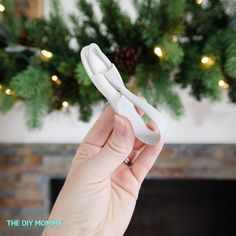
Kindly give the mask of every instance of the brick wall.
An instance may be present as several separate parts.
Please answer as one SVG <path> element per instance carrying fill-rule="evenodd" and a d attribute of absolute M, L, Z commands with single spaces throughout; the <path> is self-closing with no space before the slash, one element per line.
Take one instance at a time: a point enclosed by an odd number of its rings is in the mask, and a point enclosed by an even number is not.
<path fill-rule="evenodd" d="M 49 211 L 49 180 L 52 178 L 64 178 L 70 166 L 71 161 L 78 145 L 62 144 L 0 144 L 0 236 L 16 235 L 18 236 L 37 235 L 41 234 L 42 228 L 37 227 L 23 228 L 13 228 L 7 227 L 6 219 L 47 219 Z M 236 179 L 236 145 L 191 145 L 177 144 L 175 145 L 166 145 L 157 161 L 147 177 L 151 178 L 207 178 Z"/>

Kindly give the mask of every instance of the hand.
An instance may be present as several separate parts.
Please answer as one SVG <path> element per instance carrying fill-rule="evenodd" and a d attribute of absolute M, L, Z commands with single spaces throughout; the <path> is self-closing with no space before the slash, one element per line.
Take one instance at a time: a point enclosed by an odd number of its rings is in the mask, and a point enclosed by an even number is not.
<path fill-rule="evenodd" d="M 154 163 L 163 146 L 163 139 L 156 145 L 146 145 L 135 138 L 134 132 L 130 123 L 125 117 L 116 115 L 109 106 L 96 122 L 85 138 L 78 150 L 74 158 L 64 185 L 56 201 L 49 218 L 51 220 L 62 220 L 65 222 L 57 229 L 49 228 L 45 228 L 42 236 L 51 236 L 55 235 L 60 236 L 72 235 L 93 236 L 122 236 L 127 228 L 132 216 L 141 185 L 145 177 Z M 123 162 L 127 157 L 135 162 L 130 166 Z M 146 125 L 153 130 L 157 128 L 150 122 Z M 142 112 L 138 108 L 138 112 L 143 116 Z"/>

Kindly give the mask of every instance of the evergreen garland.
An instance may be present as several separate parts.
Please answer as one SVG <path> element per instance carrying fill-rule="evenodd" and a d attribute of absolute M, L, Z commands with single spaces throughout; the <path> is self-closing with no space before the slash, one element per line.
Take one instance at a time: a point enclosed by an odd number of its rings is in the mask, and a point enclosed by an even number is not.
<path fill-rule="evenodd" d="M 226 3 L 219 0 L 208 0 L 206 7 L 201 1 L 191 0 L 143 0 L 132 0 L 137 13 L 137 19 L 133 19 L 122 9 L 116 0 L 97 0 L 102 16 L 100 20 L 95 16 L 93 5 L 85 0 L 77 0 L 77 13 L 69 16 L 69 27 L 65 22 L 62 8 L 58 0 L 52 0 L 52 12 L 49 19 L 40 19 L 30 20 L 14 15 L 14 7 L 13 0 L 2 0 L 0 3 L 5 6 L 5 11 L 0 14 L 0 112 L 4 113 L 11 109 L 15 102 L 21 100 L 26 104 L 26 120 L 29 128 L 41 128 L 43 119 L 47 113 L 56 110 L 67 111 L 69 105 L 78 105 L 80 112 L 80 119 L 88 121 L 92 114 L 92 106 L 104 99 L 88 78 L 81 62 L 79 53 L 82 47 L 94 42 L 98 44 L 111 61 L 115 62 L 127 86 L 133 91 L 144 95 L 154 105 L 162 105 L 170 110 L 175 117 L 183 114 L 183 107 L 179 96 L 173 86 L 178 83 L 183 88 L 190 87 L 192 96 L 199 100 L 205 97 L 216 101 L 220 99 L 222 88 L 227 89 L 231 101 L 236 103 L 236 30 L 224 7 Z"/>
<path fill-rule="evenodd" d="M 49 76 L 46 72 L 35 66 L 27 66 L 29 67 L 16 75 L 12 80 L 10 85 L 13 91 L 17 91 L 17 96 L 21 99 L 25 101 L 26 107 L 26 111 L 28 115 L 27 118 L 27 124 L 29 128 L 37 128 L 41 127 L 41 121 L 44 116 L 48 113 L 49 109 L 49 103 L 51 95 L 51 88 L 50 83 Z"/>

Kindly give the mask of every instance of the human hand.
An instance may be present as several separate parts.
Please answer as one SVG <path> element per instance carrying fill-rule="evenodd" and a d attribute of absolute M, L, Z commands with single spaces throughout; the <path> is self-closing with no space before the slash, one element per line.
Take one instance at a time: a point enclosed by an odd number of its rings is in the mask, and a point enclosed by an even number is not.
<path fill-rule="evenodd" d="M 145 177 L 154 163 L 163 146 L 163 139 L 156 145 L 146 145 L 135 138 L 134 132 L 129 120 L 124 117 L 115 114 L 111 107 L 108 107 L 96 122 L 85 138 L 78 150 L 74 158 L 64 185 L 55 203 L 49 218 L 51 220 L 63 220 L 63 224 L 58 228 L 46 228 L 41 236 L 51 236 L 55 235 L 60 236 L 74 235 L 91 236 L 119 236 L 123 235 L 131 219 L 141 185 Z M 147 125 L 152 131 L 157 129 L 151 121 Z M 128 165 L 123 161 L 128 157 L 134 164 Z M 142 115 L 142 111 L 136 110 Z"/>

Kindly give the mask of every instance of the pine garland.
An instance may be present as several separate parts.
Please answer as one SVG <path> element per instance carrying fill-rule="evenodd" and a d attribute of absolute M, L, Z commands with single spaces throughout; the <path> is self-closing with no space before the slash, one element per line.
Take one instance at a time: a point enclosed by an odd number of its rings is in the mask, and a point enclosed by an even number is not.
<path fill-rule="evenodd" d="M 3 114 L 10 110 L 13 106 L 15 102 L 15 98 L 12 96 L 6 95 L 8 94 L 0 93 L 0 105 L 1 111 Z"/>
<path fill-rule="evenodd" d="M 49 109 L 49 103 L 51 95 L 51 86 L 49 78 L 49 75 L 39 68 L 35 66 L 35 67 L 30 66 L 20 73 L 15 76 L 12 80 L 11 84 L 11 88 L 15 91 L 17 91 L 17 95 L 18 95 L 20 99 L 24 100 L 26 104 L 26 111 L 28 115 L 27 118 L 27 124 L 29 128 L 40 128 L 42 124 L 42 118 L 48 113 Z"/>
<path fill-rule="evenodd" d="M 236 104 L 236 32 L 235 27 L 231 22 L 230 16 L 226 14 L 226 2 L 219 0 L 209 0 L 206 6 L 194 0 L 168 0 L 132 0 L 137 13 L 137 18 L 133 19 L 121 8 L 118 0 L 97 0 L 102 15 L 100 21 L 96 16 L 93 6 L 88 0 L 77 0 L 77 13 L 68 16 L 70 28 L 65 21 L 63 10 L 58 0 L 52 0 L 52 12 L 49 19 L 31 20 L 24 19 L 14 15 L 14 0 L 3 0 L 6 11 L 0 14 L 0 74 L 0 112 L 4 113 L 11 109 L 16 101 L 23 101 L 26 106 L 26 120 L 28 128 L 40 128 L 46 114 L 55 110 L 67 111 L 70 105 L 77 105 L 80 112 L 80 119 L 87 122 L 92 114 L 92 106 L 104 99 L 88 78 L 80 59 L 80 50 L 84 46 L 95 41 L 110 59 L 115 62 L 127 86 L 136 93 L 144 95 L 153 105 L 164 106 L 176 117 L 181 116 L 184 112 L 183 106 L 179 96 L 174 87 L 178 83 L 183 89 L 189 87 L 191 91 L 191 95 L 198 100 L 208 98 L 214 101 L 220 100 L 222 89 L 227 89 L 230 100 Z"/>

